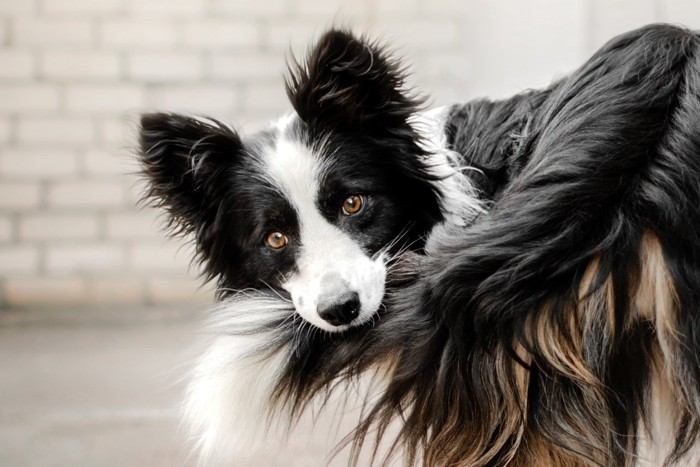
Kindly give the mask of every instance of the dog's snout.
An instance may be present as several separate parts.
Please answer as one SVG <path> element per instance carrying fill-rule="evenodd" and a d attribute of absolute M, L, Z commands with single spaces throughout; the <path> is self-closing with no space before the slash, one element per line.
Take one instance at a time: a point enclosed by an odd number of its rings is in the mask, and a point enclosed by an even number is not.
<path fill-rule="evenodd" d="M 360 300 L 357 292 L 348 291 L 339 295 L 321 300 L 318 304 L 317 311 L 320 317 L 332 325 L 337 326 L 348 324 L 352 321 L 359 315 L 360 305 Z"/>

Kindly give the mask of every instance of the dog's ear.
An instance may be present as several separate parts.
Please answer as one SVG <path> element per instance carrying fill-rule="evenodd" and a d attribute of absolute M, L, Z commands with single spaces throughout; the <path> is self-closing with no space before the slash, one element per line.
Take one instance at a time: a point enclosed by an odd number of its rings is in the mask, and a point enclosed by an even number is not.
<path fill-rule="evenodd" d="M 303 121 L 312 127 L 360 131 L 372 133 L 406 129 L 407 119 L 421 107 L 424 101 L 405 88 L 405 72 L 399 62 L 391 57 L 381 45 L 341 30 L 330 30 L 322 36 L 302 63 L 295 60 L 290 64 L 289 76 L 286 81 L 288 95 L 294 108 Z"/>
<path fill-rule="evenodd" d="M 166 113 L 155 113 L 142 115 L 140 123 L 140 160 L 142 172 L 148 186 L 143 200 L 166 210 L 170 227 L 174 234 L 184 234 L 196 232 L 214 221 L 220 213 L 217 200 L 222 199 L 220 191 L 227 189 L 223 179 L 226 173 L 232 168 L 242 149 L 241 141 L 237 134 L 225 125 L 213 119 L 201 120 L 181 115 Z"/>

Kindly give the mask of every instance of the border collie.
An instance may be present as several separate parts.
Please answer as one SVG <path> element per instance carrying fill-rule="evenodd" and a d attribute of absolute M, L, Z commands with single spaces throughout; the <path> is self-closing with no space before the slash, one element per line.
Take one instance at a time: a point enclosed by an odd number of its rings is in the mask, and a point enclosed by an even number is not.
<path fill-rule="evenodd" d="M 166 210 L 173 233 L 192 236 L 207 279 L 217 281 L 220 303 L 211 316 L 211 341 L 194 369 L 186 400 L 186 418 L 203 465 L 223 465 L 265 428 L 294 419 L 310 405 L 368 372 L 380 375 L 367 391 L 363 414 L 346 442 L 353 446 L 353 462 L 364 444 L 377 445 L 391 423 L 400 422 L 388 452 L 374 459 L 385 464 L 400 452 L 406 465 L 445 466 L 617 466 L 697 463 L 700 411 L 700 35 L 672 26 L 654 25 L 614 38 L 576 71 L 545 89 L 530 91 L 502 101 L 476 101 L 422 113 L 422 100 L 404 86 L 404 69 L 381 45 L 345 31 L 332 30 L 323 35 L 302 63 L 291 63 L 286 88 L 295 112 L 255 135 L 246 138 L 218 121 L 172 114 L 148 114 L 141 121 L 141 162 L 149 187 L 145 198 Z"/>

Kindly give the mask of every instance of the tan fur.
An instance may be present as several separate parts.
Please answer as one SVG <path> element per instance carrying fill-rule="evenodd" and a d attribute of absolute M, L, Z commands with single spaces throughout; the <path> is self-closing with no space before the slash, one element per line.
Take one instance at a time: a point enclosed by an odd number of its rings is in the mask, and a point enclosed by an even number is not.
<path fill-rule="evenodd" d="M 541 438 L 538 434 L 531 432 L 525 440 L 519 451 L 518 456 L 509 467 L 597 467 L 597 464 L 573 455 Z"/>
<path fill-rule="evenodd" d="M 635 296 L 635 302 L 638 318 L 650 320 L 656 329 L 658 342 L 665 361 L 672 361 L 675 348 L 678 344 L 677 325 L 677 307 L 678 299 L 674 284 L 665 262 L 661 245 L 657 237 L 650 233 L 645 233 L 640 250 L 641 273 Z"/>
<path fill-rule="evenodd" d="M 532 365 L 545 364 L 553 371 L 577 384 L 582 394 L 580 403 L 590 416 L 579 421 L 574 414 L 560 414 L 568 424 L 589 439 L 603 444 L 614 428 L 607 404 L 606 387 L 586 359 L 586 345 L 597 345 L 596 351 L 613 344 L 618 326 L 624 331 L 640 320 L 649 320 L 656 330 L 654 366 L 646 412 L 646 424 L 639 427 L 639 459 L 631 455 L 625 465 L 647 465 L 650 458 L 661 463 L 668 452 L 672 446 L 674 421 L 683 414 L 692 414 L 690 394 L 682 388 L 683 368 L 675 365 L 680 339 L 677 329 L 678 297 L 658 238 L 648 231 L 643 237 L 639 252 L 639 273 L 630 279 L 631 308 L 621 323 L 616 322 L 614 285 L 611 273 L 601 278 L 601 258 L 597 256 L 590 260 L 581 277 L 575 298 L 562 310 L 565 316 L 556 316 L 553 304 L 546 302 L 530 314 L 525 324 L 524 342 L 513 342 L 511 352 L 500 346 L 493 349 L 496 382 L 493 399 L 487 402 L 491 409 L 483 426 L 465 426 L 457 411 L 452 412 L 441 431 L 431 439 L 422 455 L 422 465 L 427 467 L 460 466 L 477 467 L 491 465 L 495 458 L 508 467 L 587 467 L 608 465 L 611 446 L 604 444 L 597 445 L 601 452 L 584 449 L 586 455 L 576 454 L 546 439 L 527 421 L 527 408 Z M 459 391 L 450 394 L 454 406 L 460 404 Z M 661 395 L 666 399 L 663 410 L 658 409 Z M 521 363 L 512 358 L 512 350 L 516 353 Z M 484 427 L 500 427 L 498 433 Z M 530 350 L 538 354 L 537 364 Z M 657 420 L 661 415 L 667 422 Z"/>

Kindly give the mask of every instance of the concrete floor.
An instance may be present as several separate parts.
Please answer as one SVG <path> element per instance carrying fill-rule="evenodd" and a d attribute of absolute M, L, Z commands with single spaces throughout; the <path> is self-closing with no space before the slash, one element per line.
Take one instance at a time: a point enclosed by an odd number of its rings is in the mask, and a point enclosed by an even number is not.
<path fill-rule="evenodd" d="M 129 466 L 170 467 L 193 465 L 185 457 L 178 429 L 178 405 L 183 384 L 177 382 L 182 373 L 181 368 L 191 357 L 189 349 L 198 328 L 195 314 L 186 310 L 141 309 L 137 310 L 107 310 L 11 312 L 0 311 L 0 466 L 27 467 Z M 313 430 L 309 422 L 300 426 L 285 447 L 273 446 L 241 465 L 300 467 L 326 466 L 326 456 L 334 443 L 329 438 L 329 425 L 321 420 Z M 342 454 L 330 463 L 334 466 L 348 465 Z"/>

